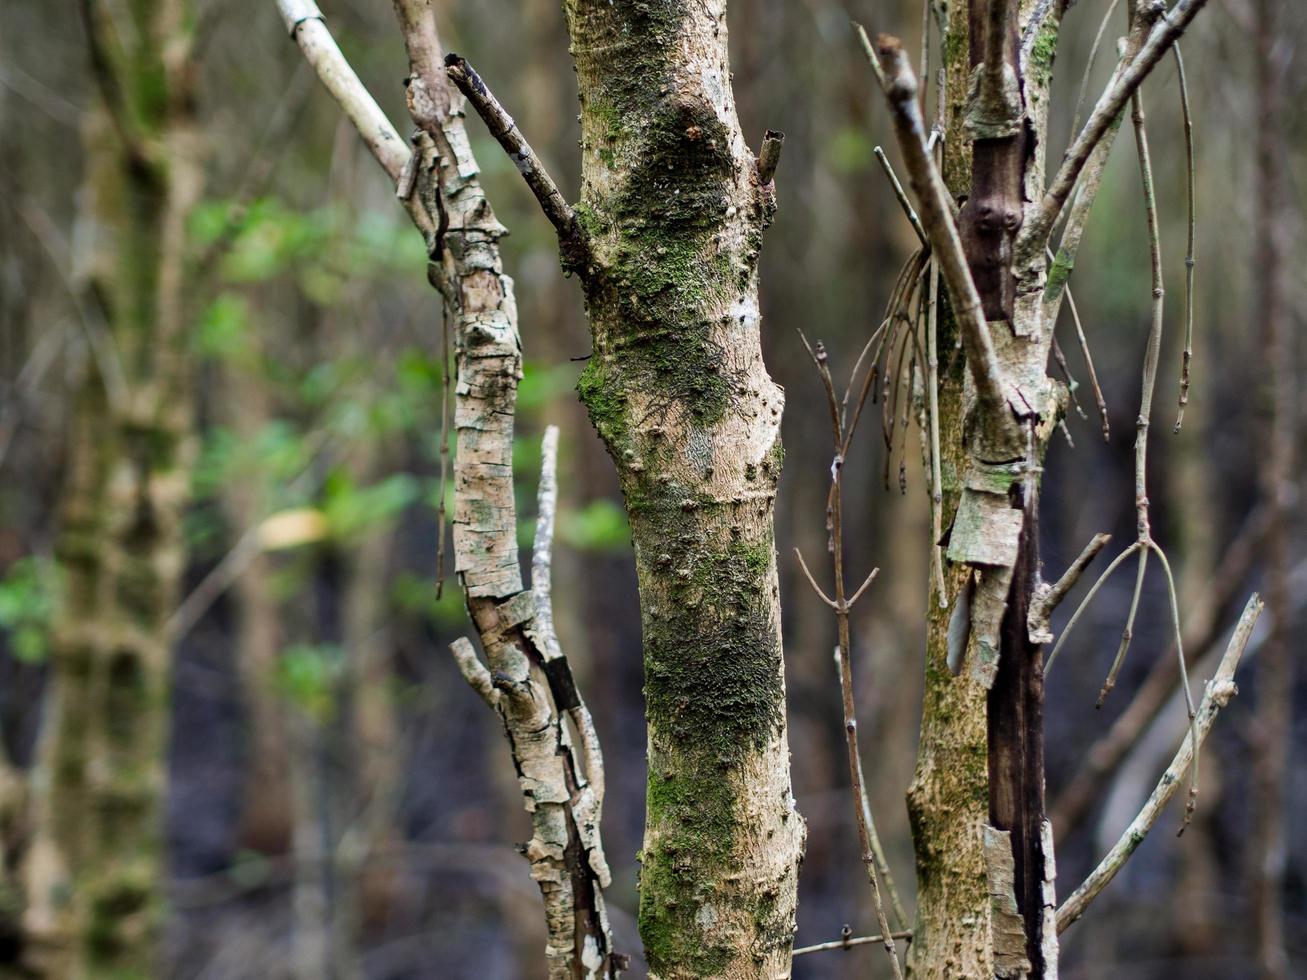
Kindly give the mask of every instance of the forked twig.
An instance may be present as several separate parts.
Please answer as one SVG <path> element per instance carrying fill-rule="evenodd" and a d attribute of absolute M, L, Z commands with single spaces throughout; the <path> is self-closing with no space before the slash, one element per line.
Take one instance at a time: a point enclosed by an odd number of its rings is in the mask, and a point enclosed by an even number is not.
<path fill-rule="evenodd" d="M 842 401 L 836 394 L 824 346 L 819 342 L 812 346 L 800 330 L 800 337 L 818 371 L 826 398 L 831 424 L 832 443 L 835 453 L 830 472 L 831 485 L 827 500 L 827 523 L 833 570 L 834 598 L 830 598 L 819 588 L 797 549 L 801 568 L 814 590 L 835 612 L 839 641 L 837 656 L 850 784 L 862 858 L 871 887 L 873 905 L 883 944 L 896 978 L 902 980 L 903 973 L 881 895 L 881 878 L 885 875 L 887 886 L 892 890 L 887 867 L 878 868 L 877 853 L 880 849 L 867 799 L 857 735 L 857 725 L 850 653 L 852 648 L 849 612 L 877 574 L 874 569 L 850 599 L 845 594 L 842 515 L 842 482 L 844 455 L 853 432 L 845 430 L 843 405 L 847 405 L 848 391 Z"/>

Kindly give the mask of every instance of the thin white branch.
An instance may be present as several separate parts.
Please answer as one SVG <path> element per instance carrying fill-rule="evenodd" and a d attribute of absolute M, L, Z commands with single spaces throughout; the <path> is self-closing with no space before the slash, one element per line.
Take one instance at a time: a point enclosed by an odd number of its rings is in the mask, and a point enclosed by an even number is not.
<path fill-rule="evenodd" d="M 1151 830 L 1178 789 L 1194 755 L 1194 734 L 1189 733 L 1140 812 L 1122 834 L 1116 844 L 1088 877 L 1060 907 L 1056 916 L 1059 934 L 1084 914 L 1087 907 L 1115 876 Z M 1197 714 L 1196 728 L 1198 745 L 1206 738 L 1219 712 L 1237 692 L 1234 676 L 1264 603 L 1255 592 L 1249 599 L 1237 624 L 1214 677 L 1208 684 Z"/>
<path fill-rule="evenodd" d="M 276 0 L 276 4 L 290 34 L 325 87 L 353 125 L 369 150 L 393 182 L 399 185 L 412 154 L 410 147 L 399 135 L 345 58 L 327 28 L 321 12 L 313 0 Z M 424 234 L 430 235 L 434 230 L 433 222 L 420 201 L 410 194 L 403 201 L 414 222 Z"/>

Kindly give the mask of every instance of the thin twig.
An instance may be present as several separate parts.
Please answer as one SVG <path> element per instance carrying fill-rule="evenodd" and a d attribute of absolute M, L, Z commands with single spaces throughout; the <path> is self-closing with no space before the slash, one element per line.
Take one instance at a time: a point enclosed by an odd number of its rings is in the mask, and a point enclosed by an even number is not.
<path fill-rule="evenodd" d="M 1091 153 L 1111 127 L 1144 80 L 1188 26 L 1207 0 L 1179 0 L 1168 12 L 1162 5 L 1144 11 L 1147 15 L 1156 10 L 1157 17 L 1139 51 L 1113 79 L 1096 104 L 1083 129 L 1072 143 L 1038 207 L 1027 217 L 1014 247 L 1016 254 L 1029 254 L 1032 244 L 1042 248 L 1063 207 L 1070 195 Z"/>
<path fill-rule="evenodd" d="M 946 608 L 948 604 L 946 584 L 944 579 L 942 539 L 942 517 L 943 495 L 938 392 L 939 387 L 938 332 L 938 268 L 932 258 L 928 268 L 929 280 L 926 323 L 927 383 L 931 477 L 932 559 L 937 600 L 940 608 Z"/>
<path fill-rule="evenodd" d="M 1049 673 L 1060 651 L 1084 612 L 1091 603 L 1099 590 L 1117 568 L 1142 546 L 1137 540 L 1129 546 L 1104 570 L 1076 609 L 1059 637 L 1044 666 L 1045 676 Z"/>
<path fill-rule="evenodd" d="M 1104 14 L 1094 39 L 1082 77 L 1077 99 L 1070 128 L 1071 133 L 1078 133 L 1081 114 L 1086 97 L 1093 67 L 1104 36 L 1112 15 L 1121 0 L 1112 0 Z"/>
<path fill-rule="evenodd" d="M 1073 408 L 1082 420 L 1088 420 L 1087 416 L 1080 404 L 1077 392 L 1079 384 L 1072 375 L 1064 353 L 1054 335 L 1051 346 L 1053 357 L 1065 379 Z"/>
<path fill-rule="evenodd" d="M 1238 691 L 1233 678 L 1263 606 L 1261 597 L 1254 593 L 1250 598 L 1234 631 L 1214 678 L 1207 684 L 1204 696 L 1197 712 L 1197 721 L 1141 810 L 1108 853 L 1086 879 L 1058 909 L 1057 924 L 1059 934 L 1082 916 L 1089 905 L 1113 878 L 1146 837 L 1177 790 L 1185 770 L 1192 765 L 1196 748 L 1207 735 L 1219 712 Z"/>
<path fill-rule="evenodd" d="M 875 824 L 866 788 L 866 780 L 861 767 L 861 754 L 859 750 L 857 761 L 861 791 L 861 804 L 863 815 L 867 825 L 873 855 L 890 901 L 891 908 L 900 927 L 906 928 L 910 922 L 896 885 L 880 838 Z M 841 687 L 843 687 L 844 659 L 839 648 L 835 647 L 834 656 Z"/>
<path fill-rule="evenodd" d="M 1194 755 L 1190 771 L 1190 786 L 1183 820 L 1176 836 L 1182 835 L 1190 822 L 1195 809 L 1199 788 L 1198 782 L 1200 774 L 1199 751 L 1201 745 L 1196 728 L 1196 712 L 1189 681 L 1183 646 L 1183 638 L 1175 583 L 1170 564 L 1163 550 L 1154 542 L 1150 544 L 1162 564 L 1167 582 L 1169 603 L 1174 633 L 1180 678 L 1194 749 Z"/>
<path fill-rule="evenodd" d="M 882 148 L 878 144 L 874 149 L 874 153 L 892 187 L 898 201 L 922 245 L 928 248 L 929 242 L 916 211 L 912 207 L 900 182 Z"/>
<path fill-rule="evenodd" d="M 1187 248 L 1185 262 L 1185 338 L 1180 378 L 1177 418 L 1173 432 L 1180 433 L 1189 396 L 1191 363 L 1193 354 L 1193 313 L 1195 254 L 1195 226 L 1196 174 L 1193 124 L 1183 59 L 1178 41 L 1173 50 L 1176 63 L 1185 141 L 1186 159 Z"/>
<path fill-rule="evenodd" d="M 842 531 L 842 492 L 843 452 L 846 442 L 842 420 L 841 403 L 835 392 L 826 354 L 823 344 L 810 345 L 800 331 L 801 338 L 817 369 L 826 395 L 831 424 L 832 444 L 836 454 L 831 467 L 831 485 L 827 506 L 835 594 L 833 602 L 819 589 L 798 552 L 801 566 L 811 585 L 835 611 L 839 641 L 844 660 L 840 665 L 839 673 L 850 784 L 862 857 L 871 888 L 873 905 L 886 953 L 891 962 L 894 976 L 902 980 L 903 973 L 881 896 L 880 875 L 877 865 L 874 823 L 870 816 L 857 738 L 857 720 L 852 675 L 849 609 L 876 576 L 874 570 L 850 601 L 846 599 Z"/>
<path fill-rule="evenodd" d="M 1040 583 L 1031 598 L 1027 619 L 1027 625 L 1031 643 L 1038 644 L 1050 642 L 1052 638 L 1048 631 L 1048 625 L 1054 612 L 1093 560 L 1110 540 L 1110 534 L 1100 533 L 1095 535 L 1076 559 L 1052 586 Z"/>
<path fill-rule="evenodd" d="M 1065 285 L 1064 293 L 1069 311 L 1071 315 L 1091 386 L 1101 419 L 1101 427 L 1105 442 L 1110 441 L 1110 423 L 1107 405 L 1098 378 L 1081 319 L 1069 285 Z"/>
<path fill-rule="evenodd" d="M 1087 815 L 1103 780 L 1115 772 L 1147 726 L 1160 712 L 1179 677 L 1169 650 L 1166 655 L 1158 659 L 1126 708 L 1085 753 L 1085 762 L 1070 783 L 1061 792 L 1050 811 L 1050 818 L 1063 834 L 1071 832 Z M 1213 642 L 1222 624 L 1221 613 L 1242 585 L 1261 549 L 1269 524 L 1267 507 L 1259 506 L 1248 518 L 1214 565 L 1217 572 L 1191 604 L 1194 611 L 1185 624 L 1184 649 L 1192 652 L 1206 650 Z"/>
<path fill-rule="evenodd" d="M 882 943 L 884 938 L 880 935 L 875 936 L 853 937 L 797 948 L 793 952 L 794 956 L 805 955 L 823 951 L 848 949 L 863 945 Z M 912 939 L 912 930 L 903 930 L 891 934 L 894 939 Z"/>
<path fill-rule="evenodd" d="M 468 100 L 496 140 L 514 163 L 548 219 L 562 238 L 571 239 L 579 233 L 574 211 L 565 199 L 540 159 L 522 134 L 514 121 L 470 64 L 460 55 L 451 52 L 444 60 L 449 77 Z"/>

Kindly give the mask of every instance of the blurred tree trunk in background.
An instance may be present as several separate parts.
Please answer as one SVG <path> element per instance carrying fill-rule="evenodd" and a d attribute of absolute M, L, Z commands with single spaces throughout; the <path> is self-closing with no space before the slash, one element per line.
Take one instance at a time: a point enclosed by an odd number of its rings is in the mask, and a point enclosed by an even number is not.
<path fill-rule="evenodd" d="M 577 388 L 617 467 L 632 530 L 642 606 L 649 777 L 640 891 L 640 928 L 652 975 L 661 976 L 788 976 L 803 825 L 793 801 L 787 748 L 773 508 L 782 455 L 778 436 L 783 394 L 768 376 L 761 360 L 757 260 L 774 204 L 738 124 L 730 84 L 724 4 L 569 1 L 566 5 L 582 105 L 582 202 L 576 213 L 590 250 L 580 267 L 595 348 Z"/>
<path fill-rule="evenodd" d="M 278 689 L 277 662 L 282 643 L 281 611 L 273 587 L 271 557 L 258 553 L 233 585 L 238 605 L 235 650 L 246 718 L 247 765 L 236 833 L 237 847 L 266 855 L 286 855 L 290 851 L 293 815 L 287 706 Z M 271 400 L 262 378 L 248 365 L 235 364 L 224 368 L 224 402 L 231 412 L 230 423 L 240 442 L 250 445 L 272 416 Z M 228 513 L 235 528 L 255 528 L 270 510 L 262 480 L 245 478 L 230 481 L 224 489 Z M 260 357 L 265 345 L 255 340 Z"/>
<path fill-rule="evenodd" d="M 56 553 L 64 572 L 63 601 L 51 634 L 52 678 L 33 796 L 34 839 L 26 860 L 28 942 L 31 962 L 53 978 L 145 975 L 154 967 L 164 882 L 162 813 L 172 639 L 168 628 L 185 562 L 180 520 L 188 492 L 192 417 L 187 322 L 186 224 L 202 190 L 201 139 L 194 118 L 191 13 L 184 0 L 151 0 L 135 4 L 111 27 L 105 7 L 86 4 L 94 71 L 105 103 L 85 127 L 85 218 L 90 232 L 88 286 L 105 309 L 107 328 L 77 395 Z"/>
<path fill-rule="evenodd" d="M 1286 152 L 1282 129 L 1288 109 L 1284 95 L 1288 58 L 1279 27 L 1281 0 L 1256 0 L 1254 7 L 1255 95 L 1258 122 L 1254 186 L 1255 212 L 1254 316 L 1265 367 L 1262 377 L 1263 439 L 1260 456 L 1261 491 L 1271 514 L 1266 546 L 1266 593 L 1272 628 L 1258 666 L 1256 782 L 1258 793 L 1253 855 L 1253 905 L 1258 974 L 1264 980 L 1283 980 L 1290 975 L 1284 935 L 1283 904 L 1287 851 L 1285 823 L 1294 694 L 1293 617 L 1289 558 L 1291 517 L 1297 505 L 1294 464 L 1297 399 L 1286 299 L 1284 258 L 1287 230 L 1284 171 Z"/>

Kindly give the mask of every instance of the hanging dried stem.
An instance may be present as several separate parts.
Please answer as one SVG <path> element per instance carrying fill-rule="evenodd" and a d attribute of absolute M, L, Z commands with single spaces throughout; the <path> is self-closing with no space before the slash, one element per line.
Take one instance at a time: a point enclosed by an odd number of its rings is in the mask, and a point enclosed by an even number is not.
<path fill-rule="evenodd" d="M 1019 441 L 1020 437 L 1010 412 L 1006 411 L 1005 383 L 984 315 L 981 301 L 969 271 L 952 211 L 951 199 L 927 148 L 925 127 L 916 98 L 916 80 L 898 39 L 883 34 L 878 38 L 873 60 L 883 75 L 885 92 L 911 185 L 918 199 L 920 216 L 949 293 L 967 353 L 966 359 L 980 399 L 989 406 L 991 417 L 1003 419 L 1007 437 Z"/>
<path fill-rule="evenodd" d="M 1155 664 L 1127 707 L 1085 753 L 1084 765 L 1056 799 L 1050 811 L 1050 818 L 1063 834 L 1071 832 L 1088 814 L 1103 781 L 1118 769 L 1130 750 L 1167 701 L 1179 676 L 1168 650 Z M 1269 523 L 1267 507 L 1258 506 L 1214 565 L 1218 572 L 1192 604 L 1193 612 L 1185 622 L 1184 649 L 1192 652 L 1205 650 L 1212 644 L 1221 626 L 1221 614 L 1244 582 L 1260 550 Z"/>
<path fill-rule="evenodd" d="M 1193 310 L 1195 259 L 1195 229 L 1196 171 L 1192 116 L 1183 59 L 1178 41 L 1173 50 L 1176 63 L 1185 141 L 1186 161 L 1187 248 L 1185 262 L 1185 338 L 1180 377 L 1177 419 L 1173 430 L 1177 433 L 1181 431 L 1185 410 L 1189 397 L 1191 364 L 1193 352 Z"/>
<path fill-rule="evenodd" d="M 1238 691 L 1233 678 L 1263 606 L 1261 598 L 1255 593 L 1249 600 L 1230 640 L 1215 676 L 1208 684 L 1197 714 L 1196 722 L 1140 812 L 1122 834 L 1117 842 L 1089 876 L 1057 910 L 1057 928 L 1059 933 L 1082 916 L 1089 905 L 1113 878 L 1146 837 L 1175 793 L 1186 770 L 1193 768 L 1197 748 L 1206 737 L 1219 712 Z"/>

